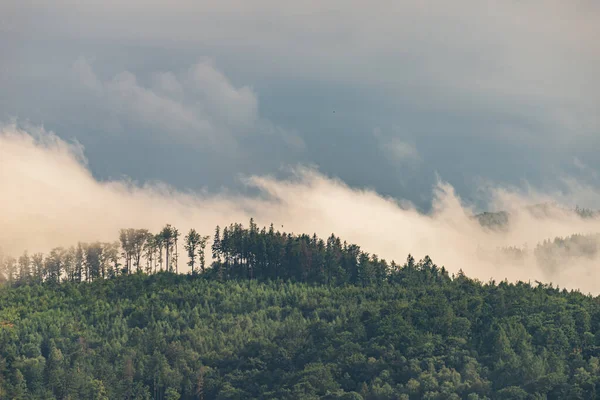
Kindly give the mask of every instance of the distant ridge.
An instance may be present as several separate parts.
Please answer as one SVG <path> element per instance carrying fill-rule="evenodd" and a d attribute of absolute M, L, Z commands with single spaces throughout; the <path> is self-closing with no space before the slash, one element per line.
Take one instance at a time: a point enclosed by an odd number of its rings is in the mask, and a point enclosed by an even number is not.
<path fill-rule="evenodd" d="M 600 217 L 600 211 L 586 208 L 581 208 L 577 206 L 573 209 L 568 209 L 552 203 L 541 203 L 533 205 L 527 206 L 523 210 L 528 212 L 533 216 L 537 218 L 547 218 L 558 213 L 574 213 L 583 219 L 596 218 Z M 477 219 L 481 226 L 492 229 L 506 229 L 510 222 L 511 216 L 513 213 L 506 211 L 500 211 L 496 212 L 482 212 L 471 217 Z"/>

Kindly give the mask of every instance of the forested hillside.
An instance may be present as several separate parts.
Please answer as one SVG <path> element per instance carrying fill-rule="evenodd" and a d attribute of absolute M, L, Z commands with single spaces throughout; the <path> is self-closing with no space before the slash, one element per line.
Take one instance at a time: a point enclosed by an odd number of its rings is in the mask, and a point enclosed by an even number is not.
<path fill-rule="evenodd" d="M 194 228 L 184 237 L 183 246 L 191 275 L 202 273 L 219 280 L 239 278 L 266 280 L 288 280 L 312 283 L 335 284 L 367 284 L 385 280 L 389 271 L 394 270 L 399 266 L 362 251 L 359 246 L 345 242 L 333 234 L 326 240 L 304 234 L 298 235 L 277 231 L 272 227 L 259 229 L 251 218 L 248 228 L 236 223 L 224 228 L 216 227 L 210 249 L 206 248 L 209 237 L 200 235 Z M 100 279 L 108 279 L 136 272 L 150 274 L 165 271 L 179 273 L 181 263 L 179 249 L 181 242 L 179 230 L 167 224 L 158 234 L 151 234 L 147 229 L 124 229 L 120 231 L 119 241 L 106 243 L 99 242 L 78 244 L 69 248 L 58 247 L 53 249 L 46 255 L 39 253 L 30 255 L 27 251 L 18 258 L 0 255 L 0 278 L 11 286 L 35 283 L 91 282 Z M 207 268 L 207 251 L 211 252 L 212 259 L 211 268 Z"/>
<path fill-rule="evenodd" d="M 83 243 L 70 249 L 56 248 L 46 256 L 39 254 L 3 258 L 5 285 L 0 290 L 0 398 L 14 399 L 388 399 L 579 399 L 595 399 L 600 388 L 600 299 L 542 284 L 474 281 L 460 273 L 454 277 L 427 257 L 417 263 L 410 255 L 404 264 L 389 263 L 333 236 L 324 241 L 314 236 L 285 234 L 251 224 L 247 229 L 238 224 L 217 230 L 208 249 L 208 238 L 192 230 L 182 240 L 191 274 L 176 274 L 180 260 L 177 230 L 168 225 L 157 236 L 140 229 L 122 230 L 119 243 Z M 213 261 L 209 268 L 205 252 L 209 252 Z"/>

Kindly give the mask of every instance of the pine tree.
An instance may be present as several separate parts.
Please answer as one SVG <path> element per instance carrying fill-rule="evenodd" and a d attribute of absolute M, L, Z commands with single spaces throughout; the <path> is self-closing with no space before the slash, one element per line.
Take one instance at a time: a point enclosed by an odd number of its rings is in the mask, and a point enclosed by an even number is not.
<path fill-rule="evenodd" d="M 220 263 L 221 261 L 221 242 L 220 231 L 220 227 L 217 225 L 215 232 L 213 241 L 212 246 L 212 257 L 215 262 Z"/>
<path fill-rule="evenodd" d="M 70 282 L 74 282 L 75 270 L 76 251 L 74 247 L 70 247 L 69 249 L 65 251 L 64 261 L 64 265 L 65 279 Z"/>
<path fill-rule="evenodd" d="M 31 277 L 30 258 L 26 250 L 19 258 L 18 265 L 19 270 L 18 271 L 18 281 L 21 283 L 27 283 L 30 281 Z"/>
<path fill-rule="evenodd" d="M 200 236 L 195 229 L 191 229 L 184 239 L 185 240 L 184 247 L 187 252 L 189 259 L 188 264 L 191 268 L 191 273 L 194 274 L 194 268 L 196 256 L 196 253 L 199 249 L 200 240 Z"/>
<path fill-rule="evenodd" d="M 16 369 L 13 376 L 13 387 L 11 399 L 16 400 L 24 400 L 29 398 L 27 386 L 25 378 L 20 369 Z"/>
<path fill-rule="evenodd" d="M 173 228 L 172 231 L 173 240 L 174 252 L 174 256 L 173 261 L 175 265 L 175 272 L 178 273 L 178 241 L 180 234 L 180 233 L 177 228 Z"/>
<path fill-rule="evenodd" d="M 205 387 L 204 376 L 205 370 L 204 366 L 201 366 L 197 377 L 196 386 L 194 394 L 198 400 L 204 400 L 204 385 Z"/>
<path fill-rule="evenodd" d="M 170 224 L 167 224 L 160 233 L 160 236 L 162 240 L 163 245 L 165 249 L 165 267 L 167 271 L 171 271 L 172 267 L 170 257 L 172 249 L 174 238 L 174 234 L 173 229 Z"/>
<path fill-rule="evenodd" d="M 105 243 L 103 246 L 102 256 L 103 254 L 103 260 L 106 264 L 107 274 L 108 277 L 116 277 L 119 273 L 119 268 L 121 264 L 119 262 L 119 249 L 120 245 L 119 242 L 113 242 L 111 243 Z"/>
<path fill-rule="evenodd" d="M 146 273 L 152 273 L 153 263 L 155 263 L 155 255 L 157 247 L 156 244 L 156 237 L 149 233 L 146 242 L 144 246 L 144 256 L 146 259 Z"/>
<path fill-rule="evenodd" d="M 58 247 L 51 250 L 50 254 L 46 257 L 45 262 L 45 275 L 46 279 L 50 282 L 56 283 L 60 283 L 61 277 L 64 267 L 64 263 L 65 249 L 61 247 Z"/>
<path fill-rule="evenodd" d="M 33 271 L 33 278 L 34 282 L 39 283 L 43 282 L 44 270 L 44 257 L 42 253 L 34 253 L 31 258 L 31 263 Z"/>
<path fill-rule="evenodd" d="M 206 262 L 206 258 L 205 251 L 207 243 L 209 236 L 203 236 L 200 238 L 198 252 L 200 267 L 203 273 L 205 272 Z"/>
<path fill-rule="evenodd" d="M 130 245 L 130 249 L 133 260 L 133 263 L 136 269 L 136 273 L 141 271 L 141 266 L 140 264 L 145 245 L 150 235 L 148 229 L 131 229 L 127 231 L 129 236 L 128 241 Z"/>
<path fill-rule="evenodd" d="M 100 242 L 97 242 L 85 245 L 85 257 L 84 262 L 86 267 L 87 275 L 86 277 L 88 281 L 91 281 L 100 277 L 101 277 L 101 265 L 103 246 Z"/>
<path fill-rule="evenodd" d="M 13 257 L 9 256 L 5 256 L 4 259 L 4 273 L 6 277 L 6 279 L 9 284 L 9 285 L 13 285 L 15 281 L 17 278 L 17 268 L 16 261 Z"/>
<path fill-rule="evenodd" d="M 56 398 L 62 398 L 64 378 L 65 371 L 64 370 L 64 358 L 61 350 L 57 348 L 52 340 L 50 347 L 49 355 L 46 362 L 44 374 L 46 383 Z"/>
<path fill-rule="evenodd" d="M 78 243 L 75 254 L 75 282 L 81 282 L 83 278 L 84 270 L 84 251 L 82 243 Z"/>
<path fill-rule="evenodd" d="M 158 250 L 158 259 L 160 267 L 160 271 L 164 270 L 163 269 L 163 250 L 165 246 L 165 242 L 163 237 L 162 232 L 155 235 L 155 243 Z"/>

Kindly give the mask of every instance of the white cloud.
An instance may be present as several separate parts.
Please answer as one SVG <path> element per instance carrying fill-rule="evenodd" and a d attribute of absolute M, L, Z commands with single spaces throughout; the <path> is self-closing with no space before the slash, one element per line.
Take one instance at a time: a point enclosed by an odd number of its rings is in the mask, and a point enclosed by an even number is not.
<path fill-rule="evenodd" d="M 596 73 L 600 65 L 600 47 L 597 39 L 600 35 L 600 8 L 596 2 L 585 0 L 567 2 L 560 0 L 507 1 L 500 3 L 472 0 L 460 0 L 450 3 L 411 0 L 400 2 L 378 1 L 367 3 L 356 0 L 307 1 L 297 4 L 272 0 L 257 0 L 250 4 L 241 0 L 213 2 L 181 0 L 170 2 L 131 0 L 126 2 L 92 0 L 81 3 L 70 0 L 24 4 L 19 0 L 7 0 L 1 8 L 24 34 L 69 37 L 77 36 L 87 40 L 162 46 L 187 49 L 209 46 L 218 49 L 260 76 L 297 77 L 395 87 L 410 92 L 415 102 L 453 109 L 503 109 L 522 115 L 534 115 L 543 122 L 567 123 L 575 114 L 593 129 L 599 128 L 594 106 L 599 99 L 600 80 Z"/>
<path fill-rule="evenodd" d="M 169 133 L 194 134 L 200 139 L 211 139 L 216 132 L 211 119 L 208 115 L 204 114 L 200 105 L 194 109 L 172 98 L 158 94 L 149 89 L 139 85 L 135 76 L 128 72 L 122 72 L 105 85 L 105 91 L 111 104 L 118 112 L 124 116 L 137 118 L 141 122 L 151 125 L 158 124 Z"/>
<path fill-rule="evenodd" d="M 182 85 L 174 73 L 170 72 L 158 72 L 153 75 L 153 88 L 156 92 L 161 93 L 172 98 L 181 99 L 184 94 L 184 89 Z"/>
<path fill-rule="evenodd" d="M 391 138 L 386 146 L 384 145 L 386 150 L 388 151 L 393 158 L 399 161 L 412 160 L 418 160 L 420 159 L 419 155 L 415 146 L 401 140 L 397 138 Z"/>
<path fill-rule="evenodd" d="M 257 134 L 276 134 L 286 141 L 299 141 L 292 134 L 279 127 L 274 127 L 270 122 L 260 118 L 258 108 L 258 98 L 249 86 L 235 87 L 228 78 L 215 67 L 212 61 L 199 62 L 180 74 L 168 71 L 154 73 L 151 78 L 153 84 L 147 87 L 141 83 L 136 75 L 126 71 L 119 73 L 110 80 L 102 82 L 85 59 L 80 58 L 72 65 L 76 78 L 105 104 L 112 116 L 139 124 L 169 141 L 180 141 L 182 144 L 214 149 L 219 148 L 231 150 L 236 146 L 236 138 Z"/>
<path fill-rule="evenodd" d="M 486 281 L 490 278 L 552 281 L 562 286 L 598 293 L 600 274 L 597 268 L 599 256 L 589 259 L 575 258 L 556 270 L 543 270 L 530 255 L 519 263 L 503 257 L 490 259 L 480 256 L 480 251 L 526 243 L 531 247 L 543 240 L 575 233 L 600 232 L 600 220 L 581 220 L 571 213 L 556 211 L 541 220 L 521 208 L 540 199 L 564 200 L 566 194 L 520 193 L 505 189 L 491 188 L 492 202 L 514 211 L 513 220 L 506 231 L 498 232 L 484 229 L 469 216 L 473 213 L 455 193 L 450 185 L 441 182 L 434 190 L 433 212 L 424 216 L 409 205 L 400 207 L 395 199 L 383 197 L 370 190 L 352 189 L 341 181 L 328 178 L 310 169 L 298 169 L 295 179 L 279 180 L 266 176 L 251 176 L 245 182 L 261 192 L 260 198 L 228 194 L 182 193 L 165 186 L 137 186 L 121 181 L 97 181 L 80 161 L 77 150 L 54 135 L 39 131 L 37 139 L 14 126 L 6 126 L 0 132 L 0 187 L 10 188 L 10 195 L 0 197 L 0 246 L 12 253 L 17 253 L 27 248 L 31 251 L 47 251 L 53 246 L 74 245 L 77 241 L 114 240 L 119 229 L 125 227 L 146 227 L 155 231 L 166 223 L 172 223 L 183 232 L 193 227 L 205 234 L 211 234 L 215 225 L 246 221 L 253 216 L 260 225 L 274 224 L 294 233 L 316 233 L 323 237 L 333 232 L 381 257 L 402 261 L 409 252 L 418 257 L 428 255 L 452 272 L 462 269 L 469 275 Z M 568 198 L 600 198 L 598 189 L 573 183 Z"/>
<path fill-rule="evenodd" d="M 98 94 L 101 94 L 103 91 L 103 85 L 97 77 L 88 61 L 81 57 L 74 62 L 72 69 L 74 74 L 84 86 Z"/>
<path fill-rule="evenodd" d="M 203 62 L 195 65 L 190 69 L 189 74 L 190 87 L 198 94 L 202 105 L 206 109 L 206 113 L 225 122 L 229 125 L 240 127 L 247 127 L 253 125 L 256 121 L 258 117 L 258 101 L 253 91 L 250 87 L 246 86 L 239 88 L 235 88 L 226 77 L 209 62 Z"/>
<path fill-rule="evenodd" d="M 372 123 L 405 125 L 411 135 L 387 136 L 377 143 L 391 162 L 440 170 L 452 159 L 455 183 L 467 185 L 471 175 L 483 171 L 508 181 L 549 175 L 576 156 L 597 168 L 592 152 L 600 143 L 600 94 L 600 5 L 590 0 L 539 0 L 494 2 L 475 0 L 440 2 L 410 0 L 398 2 L 345 0 L 289 2 L 271 0 L 175 1 L 59 0 L 48 2 L 0 1 L 0 15 L 11 24 L 10 32 L 0 37 L 0 100 L 0 112 L 66 128 L 62 133 L 76 134 L 103 152 L 114 144 L 108 138 L 90 137 L 118 130 L 126 135 L 143 134 L 199 150 L 225 149 L 219 155 L 250 143 L 262 149 L 270 146 L 269 140 L 252 140 L 258 135 L 277 138 L 296 148 L 303 148 L 302 133 L 308 142 L 322 144 L 326 154 L 343 130 L 352 131 L 355 123 L 367 137 Z M 354 151 L 318 155 L 307 151 L 306 160 L 321 163 L 337 174 L 351 163 L 355 167 L 345 178 L 365 184 L 381 171 L 367 170 L 377 164 L 372 159 L 356 157 Z M 96 58 L 94 62 L 78 62 L 74 67 L 90 98 L 63 89 L 65 61 L 80 54 Z M 247 165 L 261 165 L 263 170 L 292 157 L 283 151 L 273 151 L 274 157 L 253 158 L 244 153 L 244 163 L 227 162 L 231 169 L 248 169 Z M 445 155 L 441 147 L 457 136 L 460 142 L 457 148 L 474 153 L 467 171 L 456 172 L 459 156 Z M 338 110 L 336 121 L 323 120 L 304 91 L 304 83 L 315 89 L 314 102 L 326 101 Z M 95 155 L 116 167 L 103 175 L 107 176 L 131 162 L 124 157 L 115 162 L 109 154 Z M 206 61 L 187 69 L 191 58 L 204 54 L 215 57 L 220 68 Z M 298 135 L 264 119 L 267 115 L 293 123 Z M 381 172 L 378 189 L 394 190 L 395 178 Z M 164 179 L 187 173 L 200 182 L 198 170 L 190 172 L 186 164 Z M 512 162 L 527 151 L 529 164 Z M 266 112 L 265 105 L 275 101 L 283 103 Z M 435 159 L 419 162 L 419 152 L 423 158 L 436 153 Z M 357 92 L 356 99 L 341 98 Z M 350 104 L 347 110 L 340 110 L 340 105 Z M 263 90 L 260 105 L 257 90 Z M 265 92 L 271 102 L 262 100 Z M 323 131 L 313 129 L 317 122 Z"/>
<path fill-rule="evenodd" d="M 373 131 L 373 135 L 377 141 L 380 149 L 391 162 L 406 165 L 414 165 L 422 160 L 420 155 L 415 145 L 404 140 L 397 136 L 384 135 L 378 127 Z"/>
<path fill-rule="evenodd" d="M 586 150 L 591 142 L 597 144 L 600 121 L 597 110 L 600 99 L 600 44 L 600 8 L 597 2 L 586 0 L 546 0 L 493 2 L 472 0 L 460 0 L 450 3 L 411 0 L 399 2 L 382 1 L 368 2 L 355 0 L 305 1 L 300 4 L 270 0 L 245 1 L 229 0 L 216 2 L 177 0 L 171 2 L 131 0 L 125 2 L 113 0 L 30 2 L 7 0 L 0 4 L 0 11 L 17 29 L 15 49 L 0 64 L 18 64 L 7 69 L 13 76 L 47 64 L 19 60 L 21 43 L 36 37 L 62 48 L 81 46 L 92 55 L 107 48 L 121 50 L 132 48 L 152 61 L 153 53 L 168 49 L 168 54 L 207 54 L 218 57 L 247 82 L 272 81 L 301 82 L 305 80 L 357 86 L 371 94 L 383 91 L 390 96 L 381 102 L 390 102 L 389 118 L 406 103 L 414 109 L 478 123 L 477 128 L 461 131 L 460 135 L 485 136 L 527 143 L 550 152 Z M 137 92 L 148 113 L 177 119 L 181 131 L 251 131 L 259 109 L 256 95 L 251 87 L 235 85 L 210 63 L 201 63 L 186 74 L 166 74 L 148 88 L 137 75 Z M 83 71 L 85 81 L 92 88 L 99 86 L 89 71 Z M 192 80 L 202 87 L 192 90 Z M 149 99 L 150 90 L 159 98 Z"/>

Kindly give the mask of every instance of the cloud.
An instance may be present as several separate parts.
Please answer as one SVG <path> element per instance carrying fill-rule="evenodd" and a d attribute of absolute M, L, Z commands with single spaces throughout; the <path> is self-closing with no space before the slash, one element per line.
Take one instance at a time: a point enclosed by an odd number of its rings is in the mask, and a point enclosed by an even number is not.
<path fill-rule="evenodd" d="M 79 146 L 70 144 L 43 130 L 33 135 L 10 124 L 0 132 L 0 185 L 8 191 L 0 199 L 0 246 L 15 254 L 26 248 L 32 251 L 48 251 L 52 246 L 71 245 L 79 241 L 114 240 L 119 229 L 125 227 L 145 227 L 155 231 L 166 223 L 172 223 L 183 232 L 193 227 L 204 234 L 211 234 L 215 225 L 248 220 L 252 216 L 262 225 L 272 223 L 294 233 L 316 233 L 323 237 L 334 233 L 381 257 L 402 261 L 409 252 L 418 257 L 428 255 L 454 273 L 461 269 L 470 276 L 482 279 L 539 280 L 597 293 L 600 274 L 597 270 L 598 257 L 572 259 L 557 269 L 543 269 L 531 254 L 519 261 L 505 257 L 482 257 L 481 251 L 492 251 L 498 247 L 528 244 L 530 248 L 546 239 L 578 233 L 600 233 L 600 221 L 596 219 L 581 219 L 571 212 L 555 209 L 542 218 L 522 207 L 542 199 L 552 199 L 555 194 L 513 192 L 510 188 L 490 188 L 492 203 L 512 211 L 511 222 L 505 231 L 483 228 L 471 216 L 474 212 L 447 183 L 439 182 L 433 190 L 433 211 L 424 215 L 410 205 L 365 189 L 353 189 L 340 180 L 329 178 L 311 169 L 299 167 L 293 177 L 284 181 L 268 176 L 248 176 L 244 183 L 260 192 L 258 196 L 248 196 L 223 192 L 214 194 L 181 192 L 164 185 L 137 186 L 125 181 L 97 181 L 81 161 Z M 571 184 L 571 193 L 560 196 L 557 200 L 576 199 L 581 195 L 600 199 L 600 193 L 593 188 Z"/>
<path fill-rule="evenodd" d="M 103 82 L 99 79 L 88 62 L 80 57 L 72 66 L 74 74 L 81 84 L 90 90 L 90 94 L 97 96 L 112 115 L 118 119 L 132 122 L 153 132 L 164 141 L 177 141 L 183 144 L 208 149 L 234 150 L 237 145 L 237 140 L 244 136 L 263 135 L 275 135 L 295 148 L 302 147 L 302 141 L 293 134 L 260 117 L 258 107 L 258 98 L 250 86 L 235 87 L 227 77 L 216 68 L 212 60 L 202 61 L 193 65 L 189 69 L 178 74 L 170 71 L 153 73 L 151 78 L 152 84 L 147 86 L 141 83 L 137 76 L 127 71 L 120 72 L 111 79 Z"/>
<path fill-rule="evenodd" d="M 421 157 L 415 145 L 407 142 L 396 136 L 389 136 L 383 135 L 380 129 L 375 129 L 373 135 L 376 139 L 382 152 L 387 156 L 390 161 L 403 165 L 414 165 L 422 161 Z"/>
<path fill-rule="evenodd" d="M 72 71 L 73 69 L 74 74 L 83 85 L 97 94 L 101 94 L 104 90 L 103 84 L 97 77 L 88 61 L 80 56 L 73 64 Z"/>
<path fill-rule="evenodd" d="M 585 262 L 548 275 L 529 259 L 520 267 L 501 260 L 491 263 L 476 257 L 474 248 L 535 243 L 559 235 L 596 231 L 598 226 L 559 213 L 542 222 L 519 210 L 519 206 L 544 200 L 596 208 L 599 200 L 597 185 L 600 88 L 599 3 L 587 0 L 509 1 L 493 4 L 476 0 L 460 0 L 450 3 L 410 0 L 402 2 L 343 0 L 294 2 L 225 0 L 221 2 L 116 0 L 29 2 L 6 0 L 1 2 L 0 74 L 0 118 L 16 115 L 57 129 L 62 138 L 76 136 L 86 144 L 94 177 L 73 155 L 73 148 L 60 140 L 50 144 L 9 127 L 1 139 L 2 185 L 13 190 L 16 196 L 3 196 L 0 217 L 10 228 L 0 234 L 5 245 L 38 248 L 80 240 L 111 239 L 122 226 L 147 226 L 155 230 L 168 219 L 182 229 L 194 223 L 198 228 L 256 217 L 266 224 L 276 220 L 295 230 L 329 234 L 331 230 L 387 258 L 403 259 L 407 253 L 428 254 L 455 271 L 460 268 L 477 277 L 541 278 L 594 291 L 595 276 L 579 281 L 576 273 L 590 271 Z M 352 189 L 344 183 L 305 169 L 292 181 L 267 177 L 280 165 L 299 161 L 319 164 L 321 169 L 357 186 L 372 185 L 381 192 L 420 197 L 432 171 L 438 171 L 455 186 L 440 184 L 434 192 L 433 215 L 424 215 L 370 191 Z M 467 197 L 473 179 L 482 175 L 506 182 L 531 181 L 518 187 L 477 186 L 490 208 L 513 210 L 514 220 L 508 233 L 483 231 L 468 218 L 471 211 L 455 192 Z M 196 195 L 149 185 L 141 187 L 108 178 L 125 172 L 139 178 L 161 178 L 171 183 L 221 186 L 237 173 L 254 174 L 247 182 L 264 200 L 216 193 Z M 397 191 L 396 171 L 389 162 L 425 170 Z M 588 184 L 560 175 L 561 162 L 571 167 L 576 156 L 579 176 L 588 175 Z M 402 134 L 386 132 L 373 140 L 370 130 L 373 125 L 399 126 Z M 77 90 L 64 83 L 69 66 L 77 79 Z M 219 62 L 196 62 L 198 55 L 209 55 Z M 298 161 L 292 150 L 309 148 Z"/>
<path fill-rule="evenodd" d="M 590 136 L 598 129 L 597 105 L 600 81 L 596 73 L 600 65 L 600 49 L 598 45 L 600 8 L 597 3 L 586 0 L 567 2 L 556 0 L 510 1 L 494 5 L 474 0 L 461 0 L 448 4 L 412 0 L 399 3 L 332 0 L 325 5 L 316 1 L 293 4 L 269 0 L 256 1 L 250 6 L 242 0 L 231 0 L 215 3 L 180 0 L 169 3 L 135 0 L 126 2 L 93 0 L 75 4 L 70 0 L 24 5 L 17 0 L 5 2 L 5 15 L 18 22 L 20 31 L 33 35 L 43 35 L 64 40 L 76 36 L 91 43 L 105 42 L 179 49 L 212 48 L 257 78 L 275 77 L 307 79 L 392 89 L 396 98 L 408 98 L 420 107 L 466 113 L 473 110 L 533 120 L 546 128 L 546 134 L 559 137 L 563 134 Z"/>
<path fill-rule="evenodd" d="M 389 151 L 394 158 L 398 160 L 416 160 L 420 159 L 418 152 L 414 145 L 408 143 L 401 140 L 397 138 L 392 138 L 389 143 L 388 146 Z"/>
<path fill-rule="evenodd" d="M 76 135 L 87 145 L 97 176 L 108 177 L 125 170 L 139 179 L 158 178 L 174 183 L 187 171 L 175 164 L 133 166 L 128 157 L 112 158 L 112 149 L 133 137 L 126 153 L 132 153 L 142 146 L 149 153 L 160 153 L 165 144 L 183 143 L 191 160 L 196 152 L 226 154 L 249 153 L 243 166 L 230 161 L 231 170 L 213 180 L 219 183 L 241 171 L 270 172 L 289 160 L 318 164 L 322 170 L 354 184 L 372 185 L 382 192 L 418 198 L 435 170 L 442 170 L 463 196 L 473 179 L 480 177 L 511 183 L 524 178 L 537 184 L 570 166 L 575 155 L 597 170 L 600 165 L 592 150 L 599 147 L 600 61 L 600 9 L 596 1 L 509 1 L 496 4 L 472 0 L 445 3 L 411 0 L 399 2 L 377 1 L 368 4 L 359 0 L 291 3 L 272 0 L 214 2 L 181 0 L 170 2 L 132 0 L 28 2 L 9 0 L 0 2 L 0 14 L 14 29 L 0 37 L 0 93 L 0 119 L 17 115 L 56 129 L 61 135 Z M 394 152 L 383 153 L 372 144 L 371 127 L 399 126 L 404 133 L 387 146 L 405 160 L 415 148 L 423 159 L 409 184 L 398 188 L 395 168 L 384 169 L 394 157 Z M 87 94 L 64 85 L 67 67 L 82 53 L 92 61 L 79 73 L 88 90 Z M 188 68 L 202 55 L 214 58 L 219 64 L 201 62 L 198 68 Z M 190 172 L 190 178 L 198 179 L 202 167 Z M 311 150 L 297 156 L 293 150 L 306 147 Z M 271 139 L 281 142 L 273 151 Z M 184 151 L 172 150 L 181 158 Z"/>

